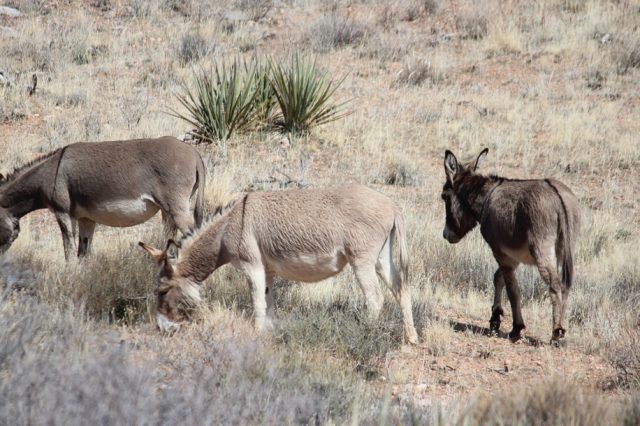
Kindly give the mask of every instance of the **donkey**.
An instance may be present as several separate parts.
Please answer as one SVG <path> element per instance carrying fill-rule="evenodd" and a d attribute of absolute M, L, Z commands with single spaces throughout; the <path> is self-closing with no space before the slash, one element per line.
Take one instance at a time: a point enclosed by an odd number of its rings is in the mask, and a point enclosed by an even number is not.
<path fill-rule="evenodd" d="M 580 211 L 578 201 L 570 189 L 562 183 L 554 179 L 518 180 L 494 176 L 486 176 L 476 173 L 489 150 L 485 148 L 474 161 L 461 165 L 452 152 L 446 150 L 444 161 L 446 180 L 442 193 L 446 208 L 446 224 L 442 236 L 451 243 L 457 243 L 480 222 L 482 236 L 489 245 L 499 266 L 494 276 L 494 300 L 490 322 L 490 331 L 498 333 L 503 311 L 501 304 L 502 291 L 505 286 L 512 310 L 513 324 L 509 337 L 514 340 L 518 339 L 525 328 L 520 307 L 520 291 L 515 275 L 515 269 L 522 263 L 536 266 L 542 278 L 550 288 L 553 322 L 551 341 L 555 343 L 566 335 L 563 323 L 574 273 L 573 266 L 575 245 L 580 226 Z"/>
<path fill-rule="evenodd" d="M 274 305 L 273 278 L 277 276 L 293 281 L 314 282 L 338 275 L 347 263 L 351 265 L 365 298 L 369 316 L 373 319 L 377 318 L 382 308 L 383 296 L 379 290 L 378 275 L 390 287 L 402 310 L 404 326 L 404 336 L 409 343 L 417 343 L 417 334 L 414 328 L 410 295 L 406 282 L 408 275 L 408 262 L 403 221 L 399 208 L 387 197 L 362 185 L 312 189 L 294 189 L 270 192 L 256 192 L 247 194 L 224 210 L 210 222 L 183 240 L 175 257 L 168 254 L 175 243 L 171 240 L 164 251 L 139 243 L 161 267 L 157 280 L 158 306 L 157 324 L 162 331 L 177 329 L 177 322 L 189 317 L 192 310 L 200 301 L 199 286 L 211 273 L 228 262 L 248 277 L 253 302 L 255 327 L 260 331 L 272 324 Z M 393 264 L 393 242 L 399 247 L 399 265 Z"/>
<path fill-rule="evenodd" d="M 172 137 L 163 137 L 156 139 L 145 139 L 91 143 L 77 143 L 66 146 L 18 168 L 0 183 L 0 253 L 6 251 L 18 236 L 20 218 L 35 210 L 47 208 L 53 211 L 62 235 L 65 257 L 68 261 L 75 245 L 76 225 L 79 229 L 78 258 L 89 253 L 96 224 L 118 227 L 126 227 L 136 225 L 146 221 L 162 209 L 166 233 L 173 235 L 177 227 L 183 235 L 201 224 L 203 213 L 203 195 L 205 183 L 205 168 L 199 153 L 192 147 Z M 190 199 L 197 190 L 194 214 L 190 213 Z"/>

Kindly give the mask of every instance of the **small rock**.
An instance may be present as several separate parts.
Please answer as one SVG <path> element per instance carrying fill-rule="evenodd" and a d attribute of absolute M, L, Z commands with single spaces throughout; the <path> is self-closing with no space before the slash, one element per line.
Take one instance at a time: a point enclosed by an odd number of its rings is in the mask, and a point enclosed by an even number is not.
<path fill-rule="evenodd" d="M 18 10 L 10 7 L 4 6 L 0 6 L 0 16 L 17 17 L 21 16 L 23 14 Z"/>

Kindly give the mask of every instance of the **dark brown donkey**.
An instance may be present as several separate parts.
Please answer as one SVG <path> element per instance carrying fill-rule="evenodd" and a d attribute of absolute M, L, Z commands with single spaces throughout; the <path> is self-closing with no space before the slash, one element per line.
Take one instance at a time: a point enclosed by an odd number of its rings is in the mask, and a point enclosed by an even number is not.
<path fill-rule="evenodd" d="M 192 147 L 172 137 L 163 137 L 156 139 L 145 139 L 91 143 L 78 143 L 66 146 L 14 170 L 0 185 L 0 253 L 6 251 L 19 234 L 19 218 L 35 210 L 47 208 L 54 213 L 61 231 L 64 245 L 65 258 L 69 259 L 73 249 L 77 225 L 79 229 L 78 257 L 89 252 L 96 223 L 117 227 L 127 227 L 143 223 L 161 210 L 167 234 L 174 234 L 176 227 L 184 234 L 200 224 L 202 216 L 205 169 L 199 153 Z M 194 214 L 190 210 L 190 198 L 197 191 Z"/>
<path fill-rule="evenodd" d="M 565 336 L 563 320 L 573 279 L 573 265 L 575 242 L 580 228 L 580 213 L 577 199 L 568 187 L 555 179 L 515 180 L 494 176 L 484 176 L 476 172 L 489 150 L 484 148 L 475 161 L 460 165 L 453 153 L 446 151 L 444 162 L 446 182 L 443 188 L 442 197 L 446 205 L 446 224 L 442 235 L 451 243 L 457 243 L 480 222 L 482 236 L 491 248 L 499 267 L 494 276 L 495 295 L 490 322 L 490 330 L 498 332 L 503 311 L 501 304 L 502 289 L 506 286 L 513 317 L 513 327 L 508 337 L 517 340 L 525 327 L 522 317 L 520 303 L 520 291 L 514 272 L 520 263 L 536 266 L 544 281 L 549 285 L 553 314 L 552 342 Z"/>

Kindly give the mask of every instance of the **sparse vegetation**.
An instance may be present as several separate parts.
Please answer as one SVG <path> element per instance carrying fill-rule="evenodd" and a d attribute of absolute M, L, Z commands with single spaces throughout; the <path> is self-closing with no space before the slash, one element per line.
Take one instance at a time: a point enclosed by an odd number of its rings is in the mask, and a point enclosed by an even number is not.
<path fill-rule="evenodd" d="M 463 37 L 478 40 L 483 38 L 487 35 L 490 15 L 489 5 L 489 1 L 480 1 L 461 9 L 461 10 L 456 18 L 456 24 Z"/>
<path fill-rule="evenodd" d="M 625 74 L 631 69 L 640 68 L 640 39 L 637 33 L 629 33 L 621 36 L 614 47 L 613 54 L 613 59 L 618 74 Z"/>
<path fill-rule="evenodd" d="M 182 65 L 184 65 L 198 60 L 206 55 L 210 50 L 205 40 L 199 34 L 187 34 L 182 39 L 178 51 L 178 57 Z"/>
<path fill-rule="evenodd" d="M 326 53 L 333 49 L 355 44 L 364 38 L 367 33 L 367 28 L 359 22 L 336 14 L 330 14 L 321 18 L 309 31 L 308 38 L 312 46 L 317 52 Z"/>
<path fill-rule="evenodd" d="M 208 104 L 223 118 L 231 108 L 237 118 L 221 126 L 225 143 L 197 146 L 207 165 L 206 204 L 225 203 L 249 190 L 362 182 L 392 197 L 403 211 L 410 262 L 410 284 L 420 345 L 403 345 L 398 307 L 387 288 L 382 318 L 369 323 L 360 290 L 349 270 L 334 279 L 314 285 L 276 282 L 276 328 L 260 335 L 251 328 L 253 308 L 244 275 L 224 267 L 202 284 L 203 303 L 192 322 L 171 337 L 158 334 L 153 324 L 155 267 L 135 245 L 139 240 L 161 243 L 159 218 L 136 228 L 97 227 L 94 253 L 83 261 L 64 262 L 60 237 L 53 215 L 46 210 L 22 217 L 20 236 L 0 259 L 0 418 L 19 424 L 303 423 L 308 424 L 591 424 L 604 418 L 611 424 L 639 424 L 640 242 L 638 111 L 638 13 L 632 2 L 602 0 L 529 2 L 309 1 L 302 2 L 161 0 L 75 1 L 4 1 L 24 14 L 19 18 L 1 17 L 0 30 L 0 130 L 0 173 L 6 175 L 15 167 L 72 142 L 186 134 L 199 126 L 163 112 L 170 106 L 193 119 L 174 94 L 188 95 L 181 82 L 207 75 L 213 88 L 221 80 L 228 95 Z M 491 150 L 481 171 L 513 178 L 550 177 L 564 181 L 577 195 L 585 216 L 577 248 L 575 281 L 568 301 L 566 345 L 555 350 L 547 345 L 551 314 L 548 291 L 534 268 L 520 266 L 517 276 L 521 290 L 526 339 L 516 344 L 488 334 L 496 262 L 477 229 L 455 246 L 443 241 L 444 210 L 440 196 L 444 179 L 441 155 L 449 148 L 466 160 L 486 146 Z M 347 118 L 318 127 L 309 124 L 344 115 L 339 99 L 354 99 Z M 501 333 L 509 332 L 512 320 L 506 293 Z M 334 93 L 320 108 L 308 90 L 316 83 L 316 93 Z M 295 71 L 295 55 L 315 72 L 306 75 Z M 333 113 L 308 121 L 310 106 Z M 262 17 L 237 5 L 270 7 Z M 280 83 L 285 115 L 272 89 Z M 229 87 L 232 63 L 236 63 L 236 89 Z M 34 72 L 39 80 L 36 92 L 27 94 Z M 314 59 L 304 48 L 321 53 Z"/>
<path fill-rule="evenodd" d="M 428 82 L 434 85 L 444 82 L 447 76 L 444 70 L 437 67 L 429 60 L 417 58 L 413 57 L 406 61 L 402 69 L 397 75 L 395 83 L 397 85 L 419 86 L 427 82 Z"/>

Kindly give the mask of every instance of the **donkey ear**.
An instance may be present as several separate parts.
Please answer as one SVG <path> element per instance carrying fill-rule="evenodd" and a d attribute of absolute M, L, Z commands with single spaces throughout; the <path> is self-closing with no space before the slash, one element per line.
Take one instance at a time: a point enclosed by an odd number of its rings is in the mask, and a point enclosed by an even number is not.
<path fill-rule="evenodd" d="M 445 172 L 449 180 L 452 181 L 458 170 L 458 162 L 454 154 L 450 150 L 446 150 L 445 154 L 444 163 Z"/>
<path fill-rule="evenodd" d="M 481 151 L 476 160 L 474 168 L 474 171 L 477 171 L 484 161 L 488 152 L 488 148 L 486 148 Z"/>
<path fill-rule="evenodd" d="M 149 253 L 157 264 L 161 264 L 165 259 L 166 258 L 166 254 L 165 252 L 161 250 L 146 244 L 143 242 L 139 242 L 139 246 L 148 253 Z"/>

